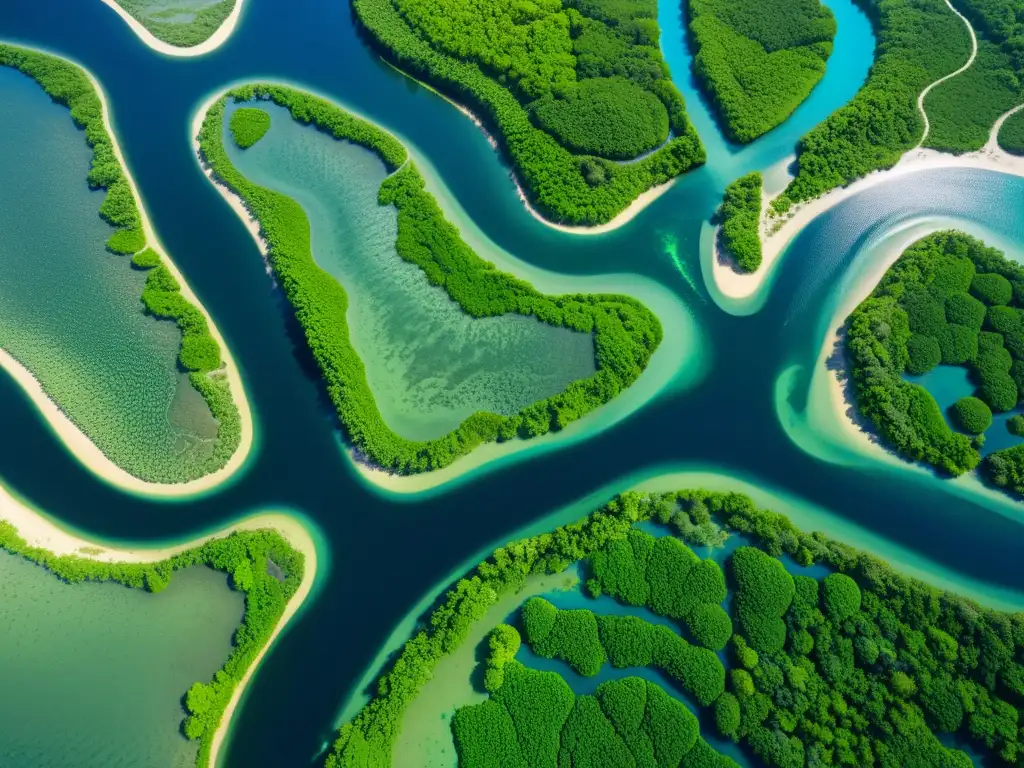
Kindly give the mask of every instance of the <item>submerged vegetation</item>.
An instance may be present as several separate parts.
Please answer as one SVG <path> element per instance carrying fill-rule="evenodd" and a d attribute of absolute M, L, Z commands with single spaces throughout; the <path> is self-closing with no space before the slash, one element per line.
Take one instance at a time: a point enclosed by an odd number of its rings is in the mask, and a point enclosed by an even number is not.
<path fill-rule="evenodd" d="M 102 102 L 86 73 L 70 62 L 48 54 L 0 43 L 0 65 L 15 68 L 36 81 L 53 100 L 68 107 L 75 124 L 82 128 L 93 155 L 88 180 L 90 187 L 107 190 L 98 214 L 116 229 L 107 242 L 108 249 L 118 255 L 135 254 L 132 261 L 138 268 L 152 269 L 141 298 L 146 310 L 155 317 L 173 319 L 182 331 L 179 361 L 194 388 L 202 395 L 218 425 L 217 434 L 206 452 L 200 455 L 190 453 L 186 459 L 174 455 L 159 465 L 154 465 L 136 455 L 131 447 L 103 433 L 91 433 L 87 435 L 112 462 L 142 480 L 158 483 L 181 483 L 209 474 L 224 466 L 237 449 L 241 440 L 241 418 L 222 367 L 220 346 L 212 335 L 205 314 L 182 295 L 178 281 L 156 252 L 148 247 L 136 199 L 104 123 Z M 77 424 L 75 413 L 65 412 L 68 418 Z"/>
<path fill-rule="evenodd" d="M 252 146 L 260 140 L 270 128 L 271 120 L 270 114 L 264 110 L 256 108 L 239 108 L 233 113 L 229 125 L 234 141 L 239 147 L 244 149 Z"/>
<path fill-rule="evenodd" d="M 1013 411 L 1024 395 L 1024 269 L 999 251 L 964 233 L 949 231 L 932 234 L 911 245 L 891 267 L 871 295 L 851 314 L 846 342 L 859 409 L 901 455 L 929 464 L 954 477 L 975 468 L 981 460 L 977 436 L 992 424 L 991 412 Z M 955 421 L 970 436 L 951 430 L 933 396 L 923 386 L 904 380 L 904 373 L 920 375 L 940 364 L 968 366 L 978 389 L 975 397 L 961 399 L 953 408 Z M 1024 444 L 991 453 L 985 460 L 984 473 L 997 485 L 1024 494 Z"/>
<path fill-rule="evenodd" d="M 196 8 L 188 4 L 177 6 L 173 4 L 155 3 L 151 0 L 116 0 L 114 1 L 158 39 L 173 46 L 185 48 L 196 46 L 210 38 L 230 15 L 236 3 L 242 0 L 220 0 L 204 7 Z M 186 15 L 189 20 L 179 20 Z"/>
<path fill-rule="evenodd" d="M 473 109 L 497 134 L 531 203 L 554 221 L 587 225 L 608 222 L 648 188 L 665 183 L 706 160 L 703 147 L 686 114 L 682 96 L 669 78 L 668 68 L 660 52 L 656 2 L 625 4 L 608 0 L 589 0 L 562 4 L 554 0 L 525 4 L 508 1 L 453 3 L 440 0 L 353 0 L 357 18 L 390 61 Z M 635 162 L 620 164 L 613 160 L 634 158 L 649 150 L 656 150 Z"/>
<path fill-rule="evenodd" d="M 576 696 L 558 673 L 534 671 L 515 660 L 521 640 L 539 654 L 563 659 L 582 674 L 592 674 L 607 661 L 618 668 L 658 665 L 672 678 L 707 682 L 684 685 L 676 695 L 709 712 L 720 734 L 747 747 L 769 766 L 800 768 L 807 765 L 971 766 L 967 754 L 944 746 L 938 735 L 956 733 L 992 759 L 1014 765 L 1022 751 L 1017 709 L 1024 693 L 1020 655 L 1024 648 L 1022 616 L 995 611 L 902 575 L 877 558 L 823 536 L 799 531 L 783 515 L 761 509 L 741 494 L 695 490 L 664 494 L 627 492 L 580 521 L 500 548 L 453 586 L 379 679 L 376 696 L 342 730 L 326 761 L 327 768 L 388 767 L 405 712 L 441 658 L 456 651 L 472 627 L 501 596 L 517 592 L 530 574 L 556 574 L 578 560 L 622 603 L 648 605 L 656 593 L 688 601 L 702 594 L 714 605 L 726 596 L 720 574 L 670 536 L 654 537 L 633 527 L 647 520 L 685 531 L 713 520 L 745 541 L 726 561 L 736 629 L 724 657 L 690 645 L 670 627 L 652 625 L 635 616 L 605 615 L 586 609 L 560 610 L 541 598 L 529 599 L 513 627 L 499 627 L 491 638 L 487 669 L 501 668 L 484 703 L 458 709 L 451 722 L 461 766 L 502 765 L 732 765 L 700 740 L 694 716 L 671 695 L 634 677 L 601 685 L 594 696 Z M 666 647 L 700 652 L 665 662 Z M 677 734 L 671 752 L 658 750 L 668 732 Z M 691 562 L 680 574 L 672 562 Z M 666 732 L 658 725 L 668 720 L 675 724 Z"/>
<path fill-rule="evenodd" d="M 204 565 L 227 574 L 232 588 L 244 594 L 245 610 L 241 624 L 234 636 L 234 646 L 228 659 L 210 682 L 197 682 L 184 694 L 186 715 L 182 728 L 185 737 L 199 741 L 196 768 L 209 768 L 212 742 L 233 693 L 268 642 L 290 599 L 296 593 L 303 578 L 305 564 L 304 555 L 295 549 L 276 531 L 269 529 L 235 532 L 223 538 L 215 538 L 158 562 L 148 563 L 107 562 L 70 555 L 56 555 L 44 549 L 29 545 L 9 522 L 0 520 L 0 548 L 38 564 L 70 584 L 86 581 L 112 581 L 130 588 L 159 592 L 171 582 L 176 571 L 195 566 Z"/>
<path fill-rule="evenodd" d="M 725 252 L 734 259 L 741 270 L 748 273 L 756 272 L 762 262 L 762 244 L 760 234 L 760 221 L 762 206 L 762 175 L 758 172 L 751 172 L 728 185 L 725 190 L 722 204 L 719 211 L 719 218 L 721 222 L 721 240 Z"/>
<path fill-rule="evenodd" d="M 321 99 L 289 88 L 267 84 L 236 88 L 209 109 L 199 137 L 200 152 L 216 178 L 242 198 L 261 225 L 273 269 L 302 326 L 344 430 L 357 450 L 379 467 L 406 474 L 441 469 L 485 442 L 536 437 L 562 428 L 618 395 L 639 377 L 663 337 L 659 320 L 637 300 L 621 295 L 585 295 L 545 296 L 523 281 L 501 272 L 475 254 L 444 216 L 400 142 L 382 130 Z M 290 110 L 296 120 L 313 124 L 337 138 L 355 142 L 377 153 L 393 173 L 380 186 L 379 203 L 396 207 L 398 214 L 397 254 L 421 268 L 431 283 L 440 286 L 471 317 L 480 318 L 512 313 L 535 317 L 542 322 L 594 335 L 596 372 L 592 377 L 574 382 L 563 392 L 533 404 L 511 417 L 482 412 L 473 414 L 449 435 L 425 442 L 402 439 L 385 424 L 370 389 L 364 367 L 349 339 L 346 315 L 348 301 L 344 288 L 315 262 L 311 249 L 308 221 L 300 206 L 291 198 L 253 184 L 233 167 L 222 142 L 224 107 L 228 97 L 241 101 L 267 98 Z"/>
<path fill-rule="evenodd" d="M 831 11 L 815 0 L 689 0 L 689 29 L 695 44 L 694 70 L 712 96 L 727 135 L 737 142 L 750 142 L 783 122 L 807 97 L 824 74 L 826 62 L 832 51 L 836 23 Z"/>

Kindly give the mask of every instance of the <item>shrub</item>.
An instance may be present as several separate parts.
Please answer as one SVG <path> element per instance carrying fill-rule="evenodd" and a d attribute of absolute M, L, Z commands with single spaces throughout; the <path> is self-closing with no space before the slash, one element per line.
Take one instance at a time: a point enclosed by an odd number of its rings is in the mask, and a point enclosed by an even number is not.
<path fill-rule="evenodd" d="M 752 172 L 736 180 L 726 187 L 719 215 L 722 222 L 721 236 L 725 250 L 733 257 L 741 270 L 751 273 L 758 269 L 762 260 L 762 246 L 760 234 L 760 221 L 762 206 L 762 175 L 758 172 Z"/>
<path fill-rule="evenodd" d="M 701 645 L 715 651 L 723 649 L 732 635 L 733 628 L 731 620 L 726 612 L 720 605 L 710 604 L 702 604 L 693 609 L 687 619 L 687 626 L 694 640 Z"/>
<path fill-rule="evenodd" d="M 740 725 L 740 707 L 739 702 L 733 694 L 725 692 L 715 701 L 715 720 L 718 730 L 723 736 L 734 737 Z"/>
<path fill-rule="evenodd" d="M 229 123 L 229 127 L 235 142 L 241 149 L 246 149 L 252 146 L 262 138 L 270 128 L 271 120 L 270 114 L 261 108 L 240 107 L 233 112 Z"/>
<path fill-rule="evenodd" d="M 855 615 L 860 610 L 861 602 L 861 592 L 856 582 L 846 574 L 836 573 L 826 576 L 822 583 L 823 604 L 826 615 L 835 623 L 839 623 Z"/>
<path fill-rule="evenodd" d="M 992 423 L 992 413 L 986 403 L 976 397 L 968 396 L 957 401 L 951 408 L 954 421 L 959 428 L 971 434 L 980 434 L 986 431 Z"/>
<path fill-rule="evenodd" d="M 944 304 L 929 291 L 921 287 L 915 287 L 907 290 L 900 302 L 901 307 L 907 314 L 909 327 L 912 333 L 936 337 L 946 328 L 946 320 Z"/>
<path fill-rule="evenodd" d="M 780 651 L 785 644 L 786 628 L 781 618 L 789 606 L 795 592 L 793 579 L 780 562 L 757 549 L 750 547 L 739 547 L 731 557 L 732 572 L 736 585 L 735 606 L 741 630 L 750 646 L 760 652 L 774 653 Z"/>
<path fill-rule="evenodd" d="M 978 333 L 969 327 L 956 324 L 947 324 L 937 337 L 941 352 L 941 362 L 945 364 L 956 365 L 967 363 L 977 357 L 979 337 Z"/>
<path fill-rule="evenodd" d="M 1024 415 L 1018 414 L 1007 420 L 1007 428 L 1010 433 L 1017 436 L 1024 436 Z"/>
<path fill-rule="evenodd" d="M 986 308 L 985 304 L 967 293 L 956 293 L 945 299 L 945 308 L 946 318 L 948 322 L 966 326 L 975 330 L 980 330 L 985 320 L 986 314 Z"/>
<path fill-rule="evenodd" d="M 970 289 L 972 294 L 989 306 L 1009 304 L 1013 296 L 1012 284 L 1003 275 L 992 273 L 977 274 L 972 281 Z"/>
<path fill-rule="evenodd" d="M 582 676 L 592 676 L 598 673 L 607 658 L 599 637 L 596 617 L 591 611 L 583 609 L 559 610 L 543 599 L 534 597 L 523 608 L 523 617 L 527 640 L 534 652 L 543 657 L 562 659 Z M 554 619 L 549 628 L 544 632 L 551 609 L 555 610 Z M 550 608 L 540 607 L 545 602 Z"/>
<path fill-rule="evenodd" d="M 907 341 L 908 362 L 906 368 L 907 372 L 913 375 L 921 375 L 932 369 L 942 361 L 942 354 L 939 343 L 934 337 L 914 333 Z"/>

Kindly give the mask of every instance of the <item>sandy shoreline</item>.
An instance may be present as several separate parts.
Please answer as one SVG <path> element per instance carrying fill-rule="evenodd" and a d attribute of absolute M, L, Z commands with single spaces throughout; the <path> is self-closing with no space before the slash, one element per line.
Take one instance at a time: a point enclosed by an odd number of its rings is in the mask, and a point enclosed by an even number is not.
<path fill-rule="evenodd" d="M 233 714 L 254 672 L 277 637 L 294 616 L 310 593 L 317 574 L 317 556 L 314 538 L 296 517 L 280 513 L 264 513 L 245 518 L 220 530 L 189 541 L 162 547 L 112 547 L 83 538 L 58 526 L 55 522 L 13 496 L 7 489 L 0 485 L 0 519 L 10 522 L 30 545 L 46 549 L 57 555 L 70 555 L 103 562 L 121 562 L 148 563 L 161 561 L 213 539 L 224 537 L 236 531 L 249 531 L 268 528 L 276 530 L 298 551 L 302 552 L 305 558 L 303 578 L 268 640 L 237 685 L 211 743 L 210 766 L 216 766 L 218 753 L 228 733 Z"/>
<path fill-rule="evenodd" d="M 147 245 L 159 254 L 163 263 L 179 282 L 182 296 L 200 311 L 207 320 L 210 333 L 221 348 L 223 366 L 219 372 L 226 376 L 233 401 L 238 409 L 240 421 L 240 442 L 235 452 L 223 467 L 202 477 L 183 483 L 154 483 L 137 478 L 112 462 L 48 395 L 33 374 L 5 351 L 0 348 L 0 365 L 22 388 L 66 448 L 91 471 L 106 481 L 126 491 L 151 496 L 172 497 L 194 495 L 214 488 L 236 472 L 248 458 L 254 439 L 253 419 L 240 374 L 225 341 L 209 313 L 197 297 L 160 242 L 153 228 L 133 177 L 121 149 L 112 125 L 108 102 L 101 86 L 92 73 L 77 62 L 67 59 L 86 74 L 101 102 L 105 129 L 111 140 L 112 147 L 138 208 Z"/>
<path fill-rule="evenodd" d="M 136 19 L 125 10 L 114 0 L 102 0 L 103 3 L 115 11 L 129 26 L 145 45 L 161 54 L 174 57 L 196 57 L 212 52 L 225 42 L 231 35 L 238 23 L 245 0 L 236 0 L 231 12 L 221 25 L 208 39 L 197 45 L 190 47 L 178 47 L 165 42 L 157 38 Z"/>

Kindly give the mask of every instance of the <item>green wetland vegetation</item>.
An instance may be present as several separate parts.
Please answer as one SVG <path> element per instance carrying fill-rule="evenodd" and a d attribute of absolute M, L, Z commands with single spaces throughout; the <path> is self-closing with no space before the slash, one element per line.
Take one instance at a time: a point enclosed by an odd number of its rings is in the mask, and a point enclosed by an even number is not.
<path fill-rule="evenodd" d="M 816 0 L 768 0 L 690 0 L 688 4 L 689 28 L 695 50 L 694 71 L 712 96 L 727 135 L 736 142 L 749 142 L 782 123 L 805 100 L 824 73 L 836 31 L 836 22 L 831 12 Z"/>
<path fill-rule="evenodd" d="M 229 124 L 233 139 L 238 146 L 243 149 L 251 147 L 263 137 L 269 129 L 271 124 L 271 117 L 265 110 L 254 108 L 243 108 L 236 109 L 231 117 Z"/>
<path fill-rule="evenodd" d="M 10 318 L 0 336 L 0 344 L 36 376 L 45 392 L 112 462 L 143 481 L 180 484 L 220 469 L 237 450 L 241 437 L 241 419 L 222 368 L 221 351 L 202 312 L 181 294 L 178 280 L 147 245 L 140 212 L 103 122 L 103 106 L 88 76 L 74 64 L 50 55 L 0 44 L 0 72 L 18 71 L 32 79 L 55 103 L 66 107 L 79 131 L 54 125 L 41 134 L 32 124 L 17 121 L 18 112 L 53 124 L 44 99 L 20 91 L 3 130 L 8 139 L 47 154 L 45 162 L 35 165 L 35 176 L 7 186 L 5 229 L 14 239 L 5 249 L 6 291 Z M 92 192 L 58 186 L 71 183 L 71 170 L 80 168 Z M 59 309 L 42 314 L 32 297 L 51 297 Z M 53 269 L 40 271 L 35 257 L 46 258 Z M 64 230 L 54 238 L 41 236 L 58 224 Z M 61 205 L 53 211 L 54 194 Z"/>
<path fill-rule="evenodd" d="M 564 4 L 551 0 L 538 3 L 490 2 L 447 3 L 434 0 L 356 0 L 352 3 L 358 19 L 388 60 L 415 77 L 423 78 L 475 112 L 491 130 L 509 157 L 528 200 L 548 218 L 571 224 L 590 225 L 608 222 L 647 189 L 662 184 L 704 162 L 705 154 L 659 48 L 660 33 L 655 2 L 627 4 L 606 0 L 586 0 Z M 640 158 L 625 165 L 614 161 Z"/>
<path fill-rule="evenodd" d="M 856 765 L 964 767 L 973 765 L 969 754 L 947 745 L 950 733 L 999 764 L 1015 764 L 1021 749 L 1017 708 L 1021 693 L 1019 654 L 1024 638 L 1019 615 L 995 611 L 898 573 L 881 560 L 817 533 L 801 532 L 782 514 L 762 509 L 743 494 L 693 490 L 668 493 L 625 493 L 582 520 L 499 548 L 451 588 L 380 677 L 375 697 L 341 730 L 325 766 L 387 766 L 406 711 L 441 659 L 455 652 L 489 606 L 523 588 L 528 577 L 559 573 L 578 561 L 593 608 L 561 609 L 541 596 L 528 599 L 509 621 L 494 628 L 478 650 L 486 699 L 454 711 L 450 726 L 460 766 L 589 766 L 736 765 L 700 734 L 725 747 L 731 740 L 769 766 Z M 566 680 L 596 676 L 608 665 L 626 671 L 659 668 L 668 687 L 631 675 L 601 682 L 593 694 L 579 695 Z M 610 611 L 608 600 L 672 620 L 656 625 L 638 615 Z M 531 669 L 530 658 L 554 658 L 566 666 Z M 709 553 L 701 559 L 685 542 Z"/>
<path fill-rule="evenodd" d="M 1020 110 L 1009 117 L 1003 124 L 997 138 L 1000 147 L 1009 152 L 1016 155 L 1024 155 L 1024 110 Z"/>
<path fill-rule="evenodd" d="M 932 234 L 911 245 L 890 268 L 872 294 L 849 318 L 846 342 L 859 412 L 872 421 L 881 436 L 900 454 L 956 477 L 982 464 L 982 474 L 996 486 L 1024 495 L 1024 444 L 991 453 L 981 462 L 984 433 L 992 423 L 992 413 L 1014 411 L 1024 393 L 1024 269 L 999 251 L 964 233 L 948 231 Z M 953 405 L 951 416 L 961 431 L 951 429 L 932 394 L 924 386 L 905 380 L 904 374 L 923 375 L 941 364 L 967 366 L 977 389 L 975 396 L 963 398 Z"/>
<path fill-rule="evenodd" d="M 763 182 L 762 175 L 755 171 L 734 181 L 726 188 L 718 215 L 721 225 L 720 239 L 725 254 L 733 259 L 740 270 L 749 273 L 756 272 L 762 262 L 762 245 L 760 233 L 760 221 L 762 209 L 762 194 Z"/>
<path fill-rule="evenodd" d="M 463 242 L 457 229 L 447 222 L 402 145 L 390 135 L 319 98 L 283 86 L 253 85 L 234 89 L 209 109 L 199 139 L 201 155 L 218 180 L 240 196 L 255 216 L 268 245 L 270 265 L 296 313 L 342 425 L 352 445 L 375 466 L 405 474 L 440 469 L 485 442 L 536 437 L 561 428 L 612 399 L 639 377 L 662 337 L 660 321 L 638 301 L 625 296 L 579 295 L 548 297 L 483 261 Z M 352 345 L 346 318 L 348 298 L 344 288 L 315 262 L 311 248 L 308 219 L 300 206 L 291 197 L 253 184 L 234 167 L 223 144 L 223 116 L 228 97 L 245 102 L 261 97 L 289 109 L 293 118 L 376 152 L 392 172 L 380 186 L 379 203 L 397 208 L 397 251 L 401 258 L 420 267 L 432 284 L 439 286 L 472 318 L 487 318 L 511 313 L 534 317 L 545 323 L 593 335 L 596 373 L 589 378 L 574 382 L 563 392 L 530 405 L 510 417 L 481 411 L 468 417 L 452 432 L 434 440 L 418 441 L 402 438 L 385 424 L 366 378 L 365 368 Z"/>
<path fill-rule="evenodd" d="M 186 48 L 198 45 L 212 36 L 230 14 L 239 0 L 114 0 L 127 12 L 158 39 L 173 46 Z"/>
<path fill-rule="evenodd" d="M 11 523 L 0 520 L 0 550 L 46 569 L 68 589 L 85 582 L 113 583 L 134 590 L 161 593 L 177 579 L 177 574 L 203 566 L 228 574 L 230 587 L 241 594 L 244 606 L 241 622 L 231 637 L 227 660 L 206 680 L 194 681 L 186 691 L 180 691 L 185 711 L 179 730 L 188 739 L 199 743 L 192 762 L 199 768 L 209 767 L 211 742 L 234 690 L 267 642 L 303 577 L 304 555 L 296 550 L 274 530 L 263 530 L 236 532 L 223 538 L 216 538 L 155 563 L 102 562 L 73 555 L 56 555 L 44 549 L 28 545 Z"/>

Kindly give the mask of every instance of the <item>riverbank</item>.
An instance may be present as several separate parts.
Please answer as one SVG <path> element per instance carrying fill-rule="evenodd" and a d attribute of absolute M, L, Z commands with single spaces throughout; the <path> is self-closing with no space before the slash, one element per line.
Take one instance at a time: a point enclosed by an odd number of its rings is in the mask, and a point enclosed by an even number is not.
<path fill-rule="evenodd" d="M 92 73 L 76 61 L 66 59 L 85 73 L 101 104 L 104 128 L 110 138 L 112 148 L 139 213 L 146 244 L 158 254 L 162 262 L 178 281 L 182 297 L 201 312 L 206 319 L 210 335 L 220 347 L 223 364 L 217 373 L 225 376 L 232 399 L 239 412 L 240 432 L 239 445 L 228 461 L 219 469 L 202 477 L 181 483 L 156 483 L 142 480 L 113 463 L 49 396 L 34 375 L 4 350 L 0 350 L 0 365 L 23 389 L 55 434 L 72 454 L 92 472 L 105 481 L 125 491 L 153 497 L 179 497 L 195 495 L 215 488 L 237 472 L 248 458 L 254 439 L 254 425 L 251 410 L 238 368 L 225 341 L 209 313 L 192 290 L 187 281 L 167 253 L 156 234 L 114 131 L 108 101 L 101 85 Z M 57 55 L 40 49 L 30 49 L 52 56 Z"/>
<path fill-rule="evenodd" d="M 161 54 L 174 57 L 194 57 L 204 55 L 217 49 L 230 37 L 238 23 L 245 0 L 234 0 L 234 5 L 231 12 L 214 33 L 205 41 L 197 45 L 189 47 L 178 47 L 165 42 L 158 38 L 114 0 L 102 0 L 103 3 L 115 11 L 125 22 L 147 47 Z"/>
<path fill-rule="evenodd" d="M 302 553 L 305 559 L 303 577 L 267 641 L 236 686 L 211 743 L 210 766 L 216 766 L 218 754 L 229 732 L 232 717 L 255 671 L 278 636 L 296 614 L 310 594 L 317 575 L 317 554 L 315 541 L 305 526 L 295 517 L 281 513 L 258 514 L 241 520 L 215 532 L 185 542 L 159 547 L 110 546 L 102 542 L 93 541 L 60 527 L 55 521 L 26 504 L 0 484 L 0 519 L 9 522 L 29 545 L 45 549 L 57 555 L 68 555 L 101 562 L 151 563 L 165 560 L 184 551 L 196 548 L 211 540 L 225 537 L 237 531 L 274 529 L 296 550 Z"/>

